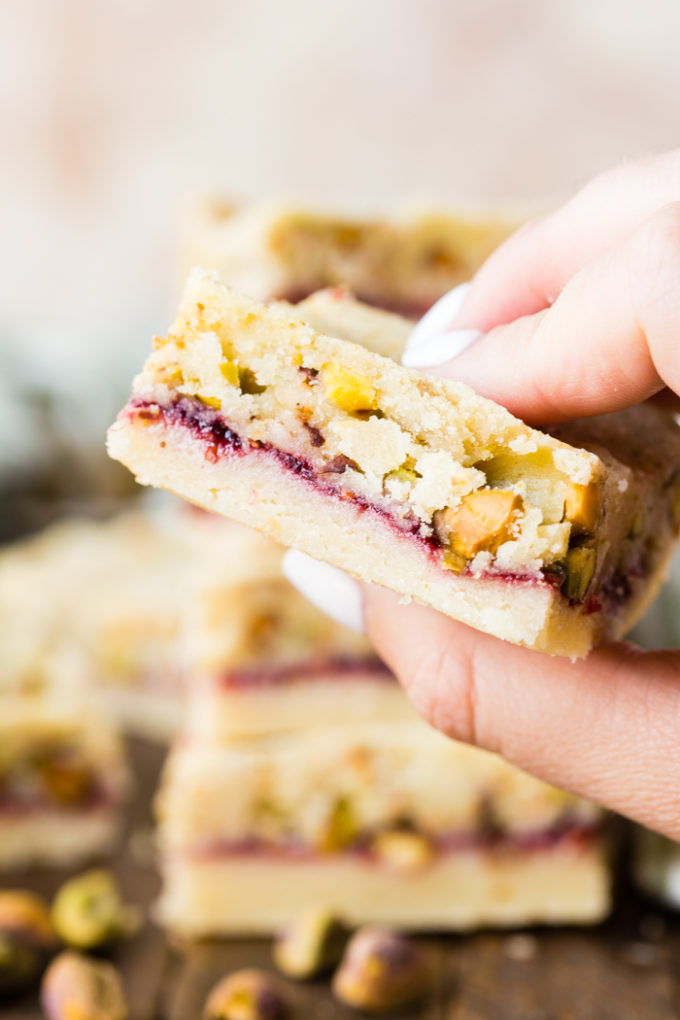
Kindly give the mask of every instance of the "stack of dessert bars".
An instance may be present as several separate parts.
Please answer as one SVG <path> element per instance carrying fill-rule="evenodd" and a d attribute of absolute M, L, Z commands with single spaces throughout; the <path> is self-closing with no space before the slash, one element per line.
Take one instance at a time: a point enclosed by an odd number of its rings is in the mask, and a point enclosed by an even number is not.
<path fill-rule="evenodd" d="M 452 741 L 425 725 L 366 640 L 325 619 L 288 584 L 281 571 L 281 549 L 265 538 L 243 531 L 239 556 L 212 586 L 206 584 L 193 600 L 185 647 L 188 672 L 186 722 L 168 758 L 156 804 L 163 885 L 159 914 L 168 928 L 187 936 L 272 932 L 308 903 L 325 904 L 351 922 L 385 922 L 416 930 L 598 921 L 609 911 L 610 884 L 603 813 L 596 807 L 530 777 L 495 756 Z M 450 288 L 466 279 L 515 225 L 511 220 L 427 211 L 399 213 L 383 221 L 355 220 L 272 204 L 239 206 L 208 202 L 195 219 L 186 246 L 186 263 L 218 270 L 222 279 L 254 298 L 302 301 L 297 311 L 317 329 L 331 331 L 341 320 L 343 336 L 398 361 L 410 327 L 393 310 L 417 317 Z M 346 287 L 374 307 L 373 311 L 352 301 L 340 287 Z"/>
<path fill-rule="evenodd" d="M 112 848 L 118 835 L 122 808 L 129 780 L 122 739 L 117 726 L 98 705 L 95 696 L 80 684 L 76 647 L 64 641 L 64 608 L 67 603 L 80 605 L 81 592 L 71 589 L 74 578 L 67 572 L 53 572 L 52 542 L 58 531 L 58 548 L 66 532 L 62 526 L 48 536 L 20 544 L 4 552 L 0 561 L 0 646 L 2 650 L 2 671 L 0 675 L 0 870 L 23 868 L 32 864 L 71 866 Z"/>
<path fill-rule="evenodd" d="M 241 576 L 204 589 L 192 610 L 189 651 L 193 665 L 184 729 L 169 755 L 157 804 L 163 888 L 159 912 L 164 923 L 177 933 L 192 936 L 274 932 L 305 904 L 323 903 L 353 923 L 383 922 L 413 929 L 467 929 L 481 925 L 513 926 L 535 923 L 596 922 L 608 911 L 609 883 L 601 812 L 596 807 L 528 776 L 497 757 L 450 740 L 421 722 L 397 683 L 362 638 L 324 618 L 291 587 L 280 572 L 281 549 L 260 536 L 243 531 Z"/>
<path fill-rule="evenodd" d="M 113 850 L 122 828 L 123 810 L 130 783 L 123 736 L 127 732 L 164 742 L 171 738 L 182 719 L 184 612 L 203 585 L 210 586 L 212 576 L 231 575 L 241 537 L 238 529 L 177 501 L 123 512 L 106 521 L 69 518 L 2 551 L 0 565 L 0 870 L 20 868 L 32 864 L 72 866 Z"/>
<path fill-rule="evenodd" d="M 329 621 L 305 601 L 282 576 L 282 548 L 256 533 L 194 510 L 173 508 L 168 512 L 131 511 L 106 522 L 68 521 L 8 551 L 0 558 L 0 636 L 3 658 L 0 712 L 0 868 L 37 861 L 70 865 L 113 846 L 129 781 L 119 728 L 166 740 L 176 731 L 157 799 L 158 833 L 163 883 L 159 914 L 172 930 L 189 935 L 271 932 L 307 903 L 325 903 L 352 922 L 383 921 L 414 929 L 598 921 L 610 907 L 604 816 L 594 806 L 548 786 L 488 754 L 448 740 L 422 722 L 366 640 Z M 256 298 L 303 299 L 305 318 L 321 330 L 336 323 L 341 308 L 343 335 L 397 359 L 409 326 L 385 311 L 366 312 L 337 290 L 309 297 L 316 288 L 348 284 L 373 305 L 418 315 L 446 290 L 468 276 L 511 225 L 438 214 L 398 215 L 385 222 L 358 221 L 271 206 L 230 208 L 212 204 L 194 226 L 190 260 L 219 269 L 225 278 Z"/>

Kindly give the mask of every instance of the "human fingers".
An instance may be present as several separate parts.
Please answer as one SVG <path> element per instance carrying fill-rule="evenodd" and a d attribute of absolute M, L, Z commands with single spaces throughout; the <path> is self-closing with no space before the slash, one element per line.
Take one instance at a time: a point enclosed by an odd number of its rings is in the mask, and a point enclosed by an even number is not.
<path fill-rule="evenodd" d="M 569 281 L 551 308 L 493 329 L 451 360 L 437 366 L 436 373 L 465 382 L 525 420 L 543 424 L 620 409 L 647 399 L 667 386 L 677 394 L 680 388 L 680 203 L 665 206 L 621 243 L 582 269 Z"/>
<path fill-rule="evenodd" d="M 538 311 L 551 305 L 574 274 L 584 266 L 620 242 L 663 206 L 680 200 L 680 150 L 673 151 L 624 164 L 598 176 L 581 189 L 571 200 L 550 214 L 533 220 L 507 240 L 487 261 L 476 275 L 461 307 L 446 328 L 489 330 L 495 326 Z"/>
<path fill-rule="evenodd" d="M 523 769 L 551 783 L 591 799 L 676 839 L 680 837 L 678 738 L 680 734 L 680 652 L 645 652 L 621 642 L 593 652 L 587 660 L 574 663 L 523 649 L 478 632 L 426 608 L 415 605 L 403 606 L 394 594 L 376 586 L 364 586 L 365 622 L 379 653 L 396 674 L 419 712 L 428 722 L 451 737 L 496 752 Z"/>

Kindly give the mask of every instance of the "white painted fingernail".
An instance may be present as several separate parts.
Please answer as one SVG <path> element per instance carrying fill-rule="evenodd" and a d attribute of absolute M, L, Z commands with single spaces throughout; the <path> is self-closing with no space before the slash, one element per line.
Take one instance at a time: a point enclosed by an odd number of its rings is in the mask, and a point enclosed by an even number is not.
<path fill-rule="evenodd" d="M 460 310 L 469 291 L 470 283 L 463 283 L 442 297 L 426 314 L 415 327 L 409 337 L 402 358 L 402 364 L 406 367 L 433 367 L 453 358 L 480 336 L 480 331 L 472 329 L 460 330 L 452 330 L 448 328 Z"/>
<path fill-rule="evenodd" d="M 458 314 L 470 289 L 470 283 L 463 283 L 451 290 L 435 303 L 416 325 L 410 335 L 407 347 L 418 344 L 433 336 L 446 332 Z"/>
<path fill-rule="evenodd" d="M 432 336 L 415 346 L 411 346 L 410 340 L 402 355 L 402 366 L 413 368 L 422 368 L 438 366 L 454 358 L 461 353 L 481 336 L 481 331 L 473 329 L 451 331 Z"/>
<path fill-rule="evenodd" d="M 317 560 L 295 549 L 287 550 L 283 560 L 283 571 L 288 580 L 311 602 L 324 613 L 337 622 L 359 633 L 364 632 L 361 594 L 358 583 L 342 570 Z"/>

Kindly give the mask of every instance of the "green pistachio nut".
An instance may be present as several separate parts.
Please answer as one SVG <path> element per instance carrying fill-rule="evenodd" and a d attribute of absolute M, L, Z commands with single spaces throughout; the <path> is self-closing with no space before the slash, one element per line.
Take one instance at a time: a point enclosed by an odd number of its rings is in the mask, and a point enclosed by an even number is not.
<path fill-rule="evenodd" d="M 92 949 L 133 934 L 139 926 L 140 920 L 138 911 L 122 902 L 114 877 L 108 870 L 98 869 L 84 873 L 64 883 L 55 897 L 52 910 L 52 921 L 59 936 L 67 945 L 80 949 Z"/>
<path fill-rule="evenodd" d="M 49 955 L 56 945 L 55 933 L 50 920 L 48 904 L 32 892 L 18 890 L 0 891 L 0 993 L 18 991 L 29 987 L 36 981 L 43 969 Z"/>
<path fill-rule="evenodd" d="M 128 1009 L 120 977 L 115 967 L 109 962 L 91 959 L 69 950 L 61 953 L 53 960 L 44 975 L 41 991 L 41 1005 L 48 1020 L 128 1020 Z"/>
<path fill-rule="evenodd" d="M 336 997 L 348 1006 L 369 1013 L 382 1013 L 408 1005 L 425 997 L 432 988 L 432 974 L 427 955 L 417 943 L 385 928 L 367 926 L 357 932 L 349 942 L 340 966 L 334 975 L 332 987 Z"/>
<path fill-rule="evenodd" d="M 320 842 L 320 849 L 324 852 L 330 853 L 339 851 L 350 845 L 356 837 L 358 832 L 358 826 L 354 810 L 351 805 L 346 799 L 341 797 L 335 803 L 326 823 Z"/>
<path fill-rule="evenodd" d="M 564 594 L 572 601 L 579 602 L 583 600 L 594 575 L 596 559 L 594 548 L 587 546 L 579 546 L 568 550 L 566 558 L 566 566 L 567 574 L 564 584 Z"/>
<path fill-rule="evenodd" d="M 403 829 L 391 829 L 379 833 L 372 842 L 371 847 L 372 852 L 381 864 L 394 871 L 403 874 L 417 873 L 430 864 L 434 856 L 434 848 L 429 838 L 420 833 Z"/>
<path fill-rule="evenodd" d="M 285 1003 L 274 979 L 266 973 L 255 969 L 245 969 L 229 974 L 216 984 L 209 995 L 204 1008 L 203 1020 L 283 1020 L 287 1013 Z"/>

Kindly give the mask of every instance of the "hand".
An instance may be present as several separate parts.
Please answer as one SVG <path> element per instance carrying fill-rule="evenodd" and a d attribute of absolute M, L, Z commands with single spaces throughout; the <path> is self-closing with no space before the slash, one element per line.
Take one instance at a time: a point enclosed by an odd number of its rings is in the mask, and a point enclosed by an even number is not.
<path fill-rule="evenodd" d="M 464 381 L 529 422 L 543 424 L 620 409 L 664 392 L 680 393 L 680 151 L 621 167 L 594 180 L 561 209 L 524 227 L 501 247 L 477 274 L 453 322 L 441 324 L 447 298 L 435 314 L 440 323 L 435 337 L 426 321 L 416 330 L 404 361 L 411 366 L 432 364 L 439 353 L 438 374 Z M 677 839 L 680 835 L 680 651 L 646 652 L 625 643 L 610 644 L 576 664 L 503 643 L 420 606 L 400 606 L 398 597 L 379 587 L 364 586 L 365 622 L 378 651 L 400 679 L 417 709 L 429 722 L 452 737 L 487 748 L 551 783 L 584 795 Z M 483 330 L 473 344 L 452 360 L 444 360 L 446 348 L 459 349 L 457 330 Z"/>

